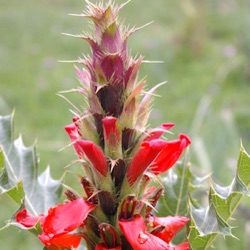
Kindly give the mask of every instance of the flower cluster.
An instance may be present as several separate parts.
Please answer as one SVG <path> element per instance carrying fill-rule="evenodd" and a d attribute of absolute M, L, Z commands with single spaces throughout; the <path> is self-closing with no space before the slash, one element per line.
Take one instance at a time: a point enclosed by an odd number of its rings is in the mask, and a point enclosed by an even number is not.
<path fill-rule="evenodd" d="M 157 202 L 163 192 L 163 188 L 153 186 L 153 181 L 173 166 L 179 158 L 183 151 L 190 143 L 189 137 L 181 133 L 177 139 L 171 141 L 162 139 L 163 134 L 169 131 L 173 127 L 173 123 L 166 123 L 154 129 L 147 129 L 147 122 L 150 110 L 151 96 L 158 86 L 146 92 L 145 87 L 145 81 L 137 81 L 139 68 L 143 61 L 143 57 L 132 58 L 129 54 L 127 47 L 128 37 L 138 29 L 127 29 L 118 20 L 118 12 L 125 4 L 117 6 L 110 2 L 104 6 L 103 4 L 96 5 L 87 1 L 88 5 L 85 13 L 78 15 L 90 19 L 94 25 L 94 35 L 84 34 L 73 36 L 87 41 L 90 45 L 92 50 L 92 56 L 83 58 L 77 61 L 85 67 L 75 69 L 81 85 L 77 90 L 85 99 L 86 105 L 84 110 L 77 110 L 73 123 L 65 127 L 77 154 L 80 162 L 84 169 L 84 174 L 81 178 L 81 184 L 85 193 L 84 197 L 80 197 L 70 190 L 66 191 L 67 201 L 49 210 L 47 214 L 34 216 L 24 209 L 20 210 L 16 215 L 17 222 L 28 228 L 40 223 L 41 231 L 39 238 L 48 249 L 70 249 L 79 247 L 81 239 L 85 240 L 87 249 L 111 249 L 115 250 L 124 249 L 146 250 L 151 249 L 166 249 L 185 250 L 190 248 L 186 241 L 176 246 L 171 242 L 179 230 L 185 226 L 189 219 L 182 216 L 170 216 L 159 218 L 153 215 Z"/>

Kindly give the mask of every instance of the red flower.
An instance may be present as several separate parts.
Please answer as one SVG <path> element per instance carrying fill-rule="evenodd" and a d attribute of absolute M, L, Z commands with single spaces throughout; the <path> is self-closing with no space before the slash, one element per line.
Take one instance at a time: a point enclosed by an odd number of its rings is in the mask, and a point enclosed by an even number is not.
<path fill-rule="evenodd" d="M 163 217 L 150 216 L 147 218 L 150 225 L 154 228 L 152 232 L 151 233 L 156 236 L 168 243 L 174 238 L 178 231 L 184 227 L 189 220 L 187 217 L 181 216 L 177 216 L 171 217 L 173 216 Z"/>
<path fill-rule="evenodd" d="M 174 165 L 179 158 L 183 151 L 191 142 L 189 138 L 185 135 L 184 134 L 180 134 L 179 139 L 172 141 L 168 142 L 167 144 L 161 151 L 157 156 L 150 166 L 150 168 L 153 172 L 155 174 L 160 174 L 166 171 Z"/>
<path fill-rule="evenodd" d="M 17 222 L 24 226 L 28 228 L 35 226 L 38 222 L 39 220 L 42 226 L 45 218 L 46 217 L 42 214 L 38 216 L 31 215 L 26 209 L 23 209 L 18 212 L 17 213 L 15 217 Z"/>
<path fill-rule="evenodd" d="M 86 156 L 91 163 L 94 169 L 104 176 L 106 176 L 108 170 L 108 166 L 106 160 L 106 158 L 101 148 L 95 144 L 91 141 L 81 139 L 78 128 L 76 124 L 77 123 L 73 123 L 65 127 L 65 129 L 74 145 L 76 151 L 79 157 L 83 158 Z M 77 117 L 73 119 L 76 121 Z"/>
<path fill-rule="evenodd" d="M 120 135 L 117 126 L 117 118 L 110 116 L 108 116 L 104 118 L 103 117 L 102 122 L 104 130 L 104 136 L 106 141 L 108 141 L 112 139 L 115 141 L 120 141 Z"/>
<path fill-rule="evenodd" d="M 85 154 L 95 170 L 97 170 L 101 175 L 106 176 L 108 171 L 108 167 L 107 163 L 106 158 L 101 148 L 93 143 L 92 141 L 83 140 L 79 140 L 75 142 L 77 149 L 80 151 L 81 155 Z"/>
<path fill-rule="evenodd" d="M 72 123 L 72 124 L 65 126 L 65 129 L 69 136 L 71 140 L 74 144 L 73 144 L 76 151 L 79 156 L 81 155 L 82 151 L 80 147 L 75 143 L 80 137 L 79 136 L 79 132 L 77 127 L 75 123 Z"/>
<path fill-rule="evenodd" d="M 103 117 L 102 121 L 104 136 L 105 153 L 107 157 L 109 157 L 113 159 L 121 158 L 122 157 L 121 138 L 121 137 L 117 122 L 117 118 L 110 116 L 108 116 L 104 118 Z"/>
<path fill-rule="evenodd" d="M 146 226 L 144 220 L 142 216 L 137 214 L 131 219 L 126 220 L 124 219 L 120 219 L 119 221 L 119 225 L 121 229 L 122 232 L 133 249 L 140 250 L 147 250 L 151 249 L 164 250 L 170 250 L 172 249 L 170 245 L 162 240 L 156 236 L 147 232 Z"/>
<path fill-rule="evenodd" d="M 129 183 L 133 185 L 134 183 L 144 172 L 149 167 L 154 174 L 159 174 L 164 172 L 174 165 L 180 156 L 182 152 L 191 142 L 189 138 L 185 134 L 181 134 L 177 140 L 171 141 L 166 141 L 158 139 L 151 140 L 149 141 L 145 141 L 141 144 L 141 148 L 134 157 L 130 163 L 128 167 L 127 175 Z"/>
<path fill-rule="evenodd" d="M 90 211 L 94 209 L 94 205 L 87 202 L 84 199 L 81 198 L 65 204 L 61 204 L 49 210 L 47 215 L 42 226 L 43 232 L 38 238 L 43 242 L 46 247 L 52 247 L 75 248 L 79 245 L 81 240 L 81 236 L 73 233 L 72 232 L 83 224 Z"/>
<path fill-rule="evenodd" d="M 41 238 L 39 235 L 40 240 L 46 245 L 47 249 L 52 250 L 61 250 L 70 249 L 74 249 L 78 247 L 81 241 L 81 236 L 76 235 L 72 234 L 62 234 L 64 235 L 59 235 L 52 240 L 48 243 L 48 240 L 44 237 L 45 238 Z"/>
<path fill-rule="evenodd" d="M 131 219 L 125 220 L 127 219 L 119 219 L 119 225 L 122 232 L 133 249 L 140 250 L 146 250 L 150 249 L 165 250 L 163 249 L 172 250 L 189 250 L 189 246 L 188 242 L 184 242 L 177 246 L 173 246 L 169 244 L 169 243 L 180 229 L 186 224 L 189 219 L 181 216 L 173 217 L 158 218 L 152 216 L 147 223 L 149 227 L 156 227 L 160 228 L 161 226 L 165 227 L 164 232 L 164 237 L 160 234 L 154 233 L 150 233 L 147 231 L 147 227 L 144 220 L 142 216 L 137 214 Z"/>
<path fill-rule="evenodd" d="M 154 140 L 150 142 L 146 142 L 142 143 L 142 147 L 141 148 L 134 157 L 130 163 L 128 167 L 127 176 L 130 184 L 132 184 L 142 175 L 149 165 L 150 165 L 157 155 L 166 145 L 167 142 L 162 140 Z"/>

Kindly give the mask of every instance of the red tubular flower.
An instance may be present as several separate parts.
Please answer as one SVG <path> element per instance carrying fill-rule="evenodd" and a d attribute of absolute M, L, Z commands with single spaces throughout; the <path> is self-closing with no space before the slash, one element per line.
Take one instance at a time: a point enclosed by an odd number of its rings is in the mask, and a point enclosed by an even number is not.
<path fill-rule="evenodd" d="M 92 211 L 95 207 L 94 205 L 87 202 L 84 199 L 81 198 L 65 204 L 61 204 L 49 210 L 42 227 L 43 233 L 39 235 L 39 239 L 43 242 L 46 247 L 51 247 L 53 246 L 65 248 L 77 248 L 81 240 L 81 236 L 71 233 L 83 224 L 90 211 Z"/>
<path fill-rule="evenodd" d="M 119 221 L 119 225 L 121 229 L 122 232 L 133 249 L 140 250 L 147 250 L 151 249 L 164 250 L 171 250 L 173 249 L 170 245 L 159 238 L 147 232 L 146 227 L 144 220 L 142 216 L 137 214 L 133 218 L 128 220 L 120 219 Z"/>
<path fill-rule="evenodd" d="M 149 216 L 148 219 L 149 222 L 154 229 L 153 230 L 151 233 L 156 236 L 168 243 L 174 238 L 178 231 L 184 227 L 187 223 L 189 220 L 189 218 L 182 216 L 174 216 L 163 217 Z"/>
<path fill-rule="evenodd" d="M 164 172 L 174 165 L 180 156 L 182 152 L 191 142 L 189 138 L 185 134 L 181 134 L 177 140 L 171 141 L 166 141 L 158 139 L 151 140 L 145 141 L 141 144 L 141 149 L 137 153 L 129 164 L 127 174 L 128 180 L 131 185 L 143 174 L 145 170 L 149 167 L 154 174 L 159 174 Z"/>
<path fill-rule="evenodd" d="M 58 235 L 52 240 L 43 236 L 43 238 L 42 239 L 39 235 L 40 240 L 45 244 L 48 250 L 59 250 L 70 249 L 74 249 L 78 247 L 81 241 L 81 236 L 76 235 L 72 234 L 65 234 L 61 235 Z"/>
<path fill-rule="evenodd" d="M 80 158 L 81 157 L 87 157 L 91 163 L 94 169 L 104 176 L 106 176 L 108 170 L 108 166 L 106 160 L 106 158 L 101 148 L 93 143 L 92 141 L 84 140 L 80 140 L 80 138 L 77 126 L 75 123 L 73 123 L 65 127 L 65 129 L 74 145 L 76 151 Z"/>
<path fill-rule="evenodd" d="M 75 123 L 72 123 L 72 124 L 65 126 L 65 129 L 69 136 L 72 142 L 74 143 L 74 147 L 78 155 L 80 156 L 82 152 L 81 148 L 75 143 L 77 139 L 78 140 L 79 139 L 79 135 L 78 130 Z"/>
<path fill-rule="evenodd" d="M 114 136 L 114 140 L 120 140 L 120 137 L 119 132 L 117 128 L 117 118 L 110 116 L 103 118 L 102 120 L 104 131 L 105 140 L 110 140 L 112 136 L 113 138 Z"/>
<path fill-rule="evenodd" d="M 117 118 L 110 116 L 108 116 L 104 118 L 103 117 L 102 122 L 104 134 L 105 149 L 105 153 L 107 157 L 111 157 L 113 159 L 121 158 L 122 156 L 121 141 L 121 137 L 117 122 Z"/>
<path fill-rule="evenodd" d="M 72 124 L 65 126 L 65 129 L 69 136 L 72 141 L 74 141 L 78 139 L 79 137 L 79 135 L 77 129 L 74 122 L 73 124 L 72 122 Z"/>
<path fill-rule="evenodd" d="M 157 156 L 150 166 L 150 168 L 153 172 L 155 174 L 160 174 L 166 171 L 174 165 L 179 158 L 183 151 L 191 142 L 189 138 L 185 135 L 184 134 L 180 134 L 179 139 L 172 141 L 168 142 L 167 144 Z"/>
<path fill-rule="evenodd" d="M 132 185 L 144 172 L 153 161 L 160 151 L 166 146 L 167 142 L 162 140 L 153 140 L 149 142 L 143 142 L 141 148 L 134 157 L 130 163 L 128 167 L 127 175 L 129 183 Z"/>
<path fill-rule="evenodd" d="M 35 226 L 39 220 L 42 227 L 45 218 L 46 217 L 42 214 L 38 216 L 31 215 L 26 209 L 23 209 L 18 212 L 17 213 L 15 217 L 16 221 L 17 222 L 22 225 L 28 228 L 30 228 L 34 226 Z"/>
<path fill-rule="evenodd" d="M 71 141 L 75 141 L 75 140 L 79 139 L 79 138 L 81 135 L 78 124 L 76 123 L 79 121 L 79 117 L 76 116 L 72 118 L 73 122 L 73 123 L 66 126 L 65 125 L 65 129 L 69 136 L 71 140 Z"/>
<path fill-rule="evenodd" d="M 84 153 L 91 163 L 94 169 L 98 171 L 101 175 L 106 176 L 108 171 L 108 167 L 107 163 L 106 158 L 101 148 L 93 143 L 92 141 L 83 140 L 79 140 L 75 142 L 77 149 L 81 150 L 80 151 L 80 155 L 82 155 Z"/>

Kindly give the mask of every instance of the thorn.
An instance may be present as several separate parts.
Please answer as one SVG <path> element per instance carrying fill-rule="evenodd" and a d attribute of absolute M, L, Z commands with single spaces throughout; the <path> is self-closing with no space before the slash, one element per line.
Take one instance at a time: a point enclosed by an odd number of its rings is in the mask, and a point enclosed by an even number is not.
<path fill-rule="evenodd" d="M 70 111 L 69 109 L 70 113 L 74 114 L 72 115 L 78 117 L 79 117 L 78 113 L 77 113 L 74 111 L 70 109 Z"/>
<path fill-rule="evenodd" d="M 93 8 L 98 8 L 98 6 L 87 0 L 85 0 L 86 3 Z"/>
<path fill-rule="evenodd" d="M 69 93 L 79 92 L 79 90 L 77 89 L 70 89 L 72 90 L 67 90 L 59 91 L 58 94 L 62 94 Z"/>
<path fill-rule="evenodd" d="M 63 33 L 60 34 L 64 35 L 75 38 L 86 39 L 87 39 L 87 37 L 83 35 L 76 35 L 68 33 L 61 32 Z"/>
<path fill-rule="evenodd" d="M 129 32 L 133 33 L 148 26 L 152 24 L 154 21 L 153 21 L 146 23 L 146 24 L 136 28 L 131 28 L 133 29 Z"/>
<path fill-rule="evenodd" d="M 114 159 L 116 160 L 110 159 L 111 167 L 110 172 L 112 173 L 113 170 L 116 165 L 116 164 L 119 159 Z"/>
<path fill-rule="evenodd" d="M 63 32 L 60 34 L 72 37 L 80 36 L 78 35 L 71 34 L 69 33 Z"/>
<path fill-rule="evenodd" d="M 128 3 L 132 1 L 130 0 L 128 0 L 128 1 L 122 4 L 118 7 L 118 11 L 128 4 Z"/>
<path fill-rule="evenodd" d="M 59 149 L 58 152 L 60 152 L 73 145 L 74 145 L 75 141 L 74 141 L 72 142 L 71 142 L 65 146 Z M 68 165 L 72 165 L 72 163 L 71 163 L 66 166 L 67 167 Z"/>
<path fill-rule="evenodd" d="M 62 63 L 80 63 L 83 61 L 79 59 L 77 60 L 57 60 L 57 62 Z"/>
<path fill-rule="evenodd" d="M 82 14 L 84 13 L 80 14 L 69 13 L 68 15 L 70 16 L 83 17 L 90 17 L 90 15 Z"/>
<path fill-rule="evenodd" d="M 79 109 L 69 100 L 64 96 L 61 94 L 57 93 L 56 95 L 60 96 L 62 98 L 68 102 L 77 112 L 81 113 L 80 109 Z"/>
<path fill-rule="evenodd" d="M 142 60 L 142 63 L 153 63 L 151 64 L 158 63 L 164 63 L 164 61 L 156 61 L 146 60 Z"/>
<path fill-rule="evenodd" d="M 145 94 L 153 96 L 160 96 L 158 95 L 153 93 L 158 89 L 158 88 L 167 83 L 167 81 L 166 81 L 159 83 L 148 91 L 146 92 L 145 93 Z"/>

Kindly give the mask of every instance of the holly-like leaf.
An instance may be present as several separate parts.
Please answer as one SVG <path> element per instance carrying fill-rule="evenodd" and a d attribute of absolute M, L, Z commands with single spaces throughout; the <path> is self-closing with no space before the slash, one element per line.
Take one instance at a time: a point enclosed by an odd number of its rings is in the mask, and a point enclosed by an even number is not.
<path fill-rule="evenodd" d="M 232 236 L 231 228 L 228 222 L 232 217 L 233 213 L 238 206 L 243 195 L 249 194 L 248 187 L 250 183 L 250 157 L 244 149 L 245 148 L 241 147 L 238 162 L 238 164 L 235 177 L 231 184 L 227 187 L 223 187 L 211 181 L 211 185 L 209 195 L 209 203 L 206 208 L 198 209 L 191 204 L 191 225 L 189 235 L 189 242 L 192 249 L 203 250 L 208 248 L 214 240 L 219 233 L 225 236 Z"/>
<path fill-rule="evenodd" d="M 49 208 L 55 206 L 58 202 L 62 189 L 61 181 L 52 179 L 50 175 L 50 171 L 48 167 L 42 174 L 38 175 L 38 158 L 36 152 L 35 146 L 27 147 L 23 144 L 22 138 L 20 137 L 15 140 L 13 138 L 13 115 L 7 116 L 0 116 L 0 194 L 6 194 L 19 204 L 20 206 L 24 205 L 27 210 L 34 215 L 38 215 L 42 213 L 46 214 Z"/>

